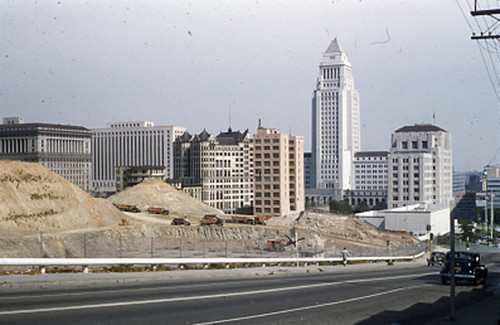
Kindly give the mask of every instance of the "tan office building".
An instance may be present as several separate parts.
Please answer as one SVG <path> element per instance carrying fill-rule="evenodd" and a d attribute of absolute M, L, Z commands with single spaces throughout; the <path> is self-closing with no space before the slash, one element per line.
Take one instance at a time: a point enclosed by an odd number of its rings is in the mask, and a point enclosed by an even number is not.
<path fill-rule="evenodd" d="M 254 214 L 258 215 L 273 216 L 282 216 L 294 213 L 298 213 L 305 210 L 304 185 L 304 144 L 303 137 L 290 136 L 280 133 L 277 129 L 264 128 L 259 126 L 257 132 L 254 136 Z"/>

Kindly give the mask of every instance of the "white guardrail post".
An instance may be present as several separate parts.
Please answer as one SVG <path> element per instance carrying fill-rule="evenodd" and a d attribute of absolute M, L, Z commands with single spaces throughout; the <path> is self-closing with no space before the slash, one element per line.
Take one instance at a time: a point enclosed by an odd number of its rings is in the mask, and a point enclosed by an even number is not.
<path fill-rule="evenodd" d="M 276 263 L 304 263 L 341 262 L 343 258 L 337 257 L 326 258 L 310 257 L 284 257 L 266 258 L 261 257 L 257 258 L 0 258 L 0 267 L 7 266 L 38 266 L 42 274 L 45 274 L 46 267 L 51 266 L 81 266 L 83 273 L 88 273 L 91 266 L 134 265 L 178 265 L 195 264 L 193 265 L 222 264 L 226 265 L 233 264 L 248 264 L 252 263 L 266 265 Z M 424 252 L 415 255 L 405 256 L 360 257 L 349 257 L 347 262 L 363 262 L 397 260 L 413 260 L 423 256 Z"/>

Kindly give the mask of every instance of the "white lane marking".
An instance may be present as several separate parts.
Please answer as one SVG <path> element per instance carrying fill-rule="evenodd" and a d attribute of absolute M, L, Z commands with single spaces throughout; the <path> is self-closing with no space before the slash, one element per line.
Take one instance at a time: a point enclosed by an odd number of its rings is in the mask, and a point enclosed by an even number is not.
<path fill-rule="evenodd" d="M 193 324 L 196 325 L 204 325 L 219 324 L 247 320 L 266 317 L 283 314 L 301 311 L 314 309 L 346 303 L 367 299 L 389 294 L 395 293 L 400 291 L 431 286 L 430 284 L 425 284 L 427 285 L 422 285 L 406 287 L 399 288 L 377 293 L 364 296 L 358 297 L 337 301 L 319 304 L 295 308 L 260 314 L 235 318 L 212 321 Z"/>
<path fill-rule="evenodd" d="M 317 287 L 334 286 L 344 284 L 350 284 L 381 281 L 430 275 L 435 275 L 435 272 L 428 272 L 430 273 L 415 274 L 365 279 L 350 280 L 335 282 L 330 282 L 289 287 L 265 289 L 241 292 L 235 292 L 198 296 L 181 297 L 157 299 L 152 300 L 132 301 L 83 305 L 41 308 L 4 311 L 0 311 L 0 316 L 7 315 L 30 314 L 34 313 L 51 312 L 77 310 L 116 307 L 165 303 L 219 298 L 240 296 L 261 294 L 313 288 Z"/>
<path fill-rule="evenodd" d="M 178 285 L 176 286 L 169 286 L 144 288 L 122 289 L 91 291 L 68 292 L 64 292 L 51 294 L 50 293 L 44 294 L 26 295 L 22 295 L 3 297 L 0 296 L 0 300 L 13 300 L 31 298 L 39 298 L 54 297 L 71 296 L 94 295 L 99 295 L 103 293 L 111 293 L 134 292 L 139 291 L 143 292 L 152 291 L 169 290 L 173 290 L 187 287 L 191 289 L 193 288 L 197 288 L 213 286 L 213 283 L 208 283 L 206 284 L 199 284 L 195 285 L 191 284 L 187 284 L 183 286 Z M 231 281 L 231 283 L 237 283 L 236 281 Z M 238 283 L 242 283 L 240 280 Z"/>

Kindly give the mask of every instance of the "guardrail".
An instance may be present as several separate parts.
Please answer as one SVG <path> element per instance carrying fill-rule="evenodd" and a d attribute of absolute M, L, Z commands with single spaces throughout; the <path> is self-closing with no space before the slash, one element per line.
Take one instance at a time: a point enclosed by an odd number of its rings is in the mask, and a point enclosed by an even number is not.
<path fill-rule="evenodd" d="M 154 266 L 161 265 L 197 265 L 220 264 L 254 264 L 301 263 L 342 262 L 342 258 L 338 257 L 325 258 L 321 257 L 304 257 L 294 258 L 288 257 L 278 258 L 0 258 L 0 267 L 9 266 L 39 266 L 41 274 L 45 274 L 45 268 L 49 266 L 82 266 L 83 273 L 88 273 L 88 266 L 95 266 L 132 265 L 150 265 Z M 400 260 L 413 260 L 421 257 L 425 254 L 423 252 L 418 254 L 409 256 L 393 256 L 371 257 L 348 257 L 347 262 L 370 262 Z"/>

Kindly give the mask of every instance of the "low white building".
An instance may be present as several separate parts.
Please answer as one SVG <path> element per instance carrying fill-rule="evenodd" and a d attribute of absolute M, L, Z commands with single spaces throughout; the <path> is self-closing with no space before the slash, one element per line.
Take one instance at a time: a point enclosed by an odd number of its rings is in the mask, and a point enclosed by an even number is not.
<path fill-rule="evenodd" d="M 402 207 L 376 211 L 369 211 L 356 214 L 358 218 L 381 229 L 402 231 L 406 231 L 416 236 L 427 235 L 427 227 L 429 224 L 431 228 L 430 232 L 436 235 L 442 235 L 450 232 L 450 209 L 448 205 L 439 205 L 423 203 L 419 203 Z"/>

